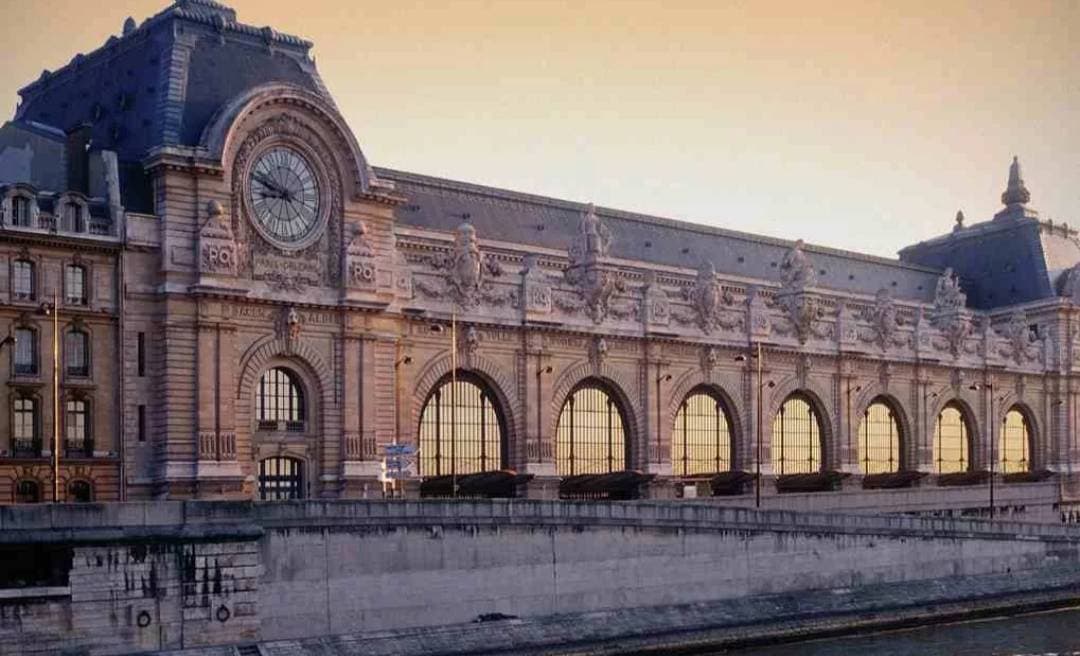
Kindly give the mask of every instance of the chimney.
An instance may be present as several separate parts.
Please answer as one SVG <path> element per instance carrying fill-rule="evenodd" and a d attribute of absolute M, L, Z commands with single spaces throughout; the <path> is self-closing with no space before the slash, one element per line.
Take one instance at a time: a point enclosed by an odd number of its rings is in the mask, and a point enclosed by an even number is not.
<path fill-rule="evenodd" d="M 91 133 L 93 129 L 89 123 L 84 123 L 78 125 L 67 132 L 66 144 L 67 176 L 67 190 L 80 192 L 89 195 L 89 151 L 92 141 Z"/>

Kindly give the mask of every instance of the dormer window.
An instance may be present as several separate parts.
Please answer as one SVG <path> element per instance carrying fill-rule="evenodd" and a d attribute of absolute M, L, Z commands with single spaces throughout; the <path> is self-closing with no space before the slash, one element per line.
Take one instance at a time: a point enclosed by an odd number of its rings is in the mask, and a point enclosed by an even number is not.
<path fill-rule="evenodd" d="M 86 221 L 84 208 L 80 203 L 73 201 L 69 201 L 63 204 L 62 225 L 63 231 L 82 233 L 86 231 Z"/>
<path fill-rule="evenodd" d="M 23 196 L 12 196 L 11 203 L 12 218 L 11 222 L 13 226 L 24 227 L 31 227 L 32 223 L 32 202 L 30 198 Z"/>

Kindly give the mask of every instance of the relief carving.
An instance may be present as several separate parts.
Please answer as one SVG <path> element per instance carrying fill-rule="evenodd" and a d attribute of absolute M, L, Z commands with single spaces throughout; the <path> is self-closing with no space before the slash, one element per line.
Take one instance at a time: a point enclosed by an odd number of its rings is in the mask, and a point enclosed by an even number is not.
<path fill-rule="evenodd" d="M 346 269 L 348 273 L 348 282 L 351 287 L 369 288 L 375 286 L 377 271 L 374 251 L 367 236 L 367 228 L 364 222 L 358 221 L 352 227 L 352 235 L 346 246 Z"/>
<path fill-rule="evenodd" d="M 590 204 L 582 216 L 579 229 L 579 238 L 572 243 L 569 249 L 570 265 L 565 273 L 565 280 L 576 289 L 574 294 L 560 293 L 555 295 L 553 302 L 566 312 L 584 311 L 597 324 L 610 314 L 616 318 L 624 318 L 632 315 L 635 307 L 625 303 L 615 306 L 612 302 L 613 296 L 626 290 L 625 285 L 615 270 L 602 264 L 601 260 L 606 257 L 610 249 L 611 237 L 610 232 L 595 213 L 595 208 Z"/>
<path fill-rule="evenodd" d="M 900 325 L 895 303 L 888 289 L 883 288 L 877 292 L 874 305 L 865 311 L 863 318 L 870 323 L 870 333 L 864 341 L 875 343 L 883 350 L 894 344 L 896 334 Z"/>
<path fill-rule="evenodd" d="M 538 259 L 535 255 L 529 255 L 525 258 L 522 272 L 523 280 L 523 294 L 526 312 L 545 314 L 551 313 L 552 308 L 552 290 L 548 275 L 540 267 Z"/>
<path fill-rule="evenodd" d="M 965 343 L 972 330 L 971 315 L 965 310 L 966 296 L 961 289 L 957 278 L 951 268 L 947 268 L 937 282 L 932 319 L 933 325 L 941 331 L 945 343 L 935 340 L 935 346 L 940 350 L 947 350 L 955 356 L 965 351 Z"/>
<path fill-rule="evenodd" d="M 499 294 L 487 278 L 492 277 L 501 277 L 503 270 L 499 264 L 482 253 L 478 244 L 475 228 L 466 221 L 457 228 L 453 250 L 448 254 L 431 258 L 431 263 L 435 269 L 446 272 L 445 279 L 436 284 L 426 280 L 416 281 L 419 287 L 428 297 L 438 298 L 448 295 L 463 308 L 474 308 L 483 301 L 496 305 L 502 305 L 513 301 L 516 297 L 515 293 Z"/>
<path fill-rule="evenodd" d="M 1040 360 L 1041 353 L 1040 344 L 1037 338 L 1033 335 L 1025 313 L 1020 309 L 1013 313 L 1002 331 L 998 333 L 1004 339 L 1004 343 L 999 350 L 1001 356 L 1014 362 L 1019 365 Z"/>
<path fill-rule="evenodd" d="M 781 287 L 776 297 L 777 304 L 783 311 L 800 343 L 805 343 L 808 338 L 815 333 L 815 322 L 823 316 L 817 296 L 807 291 L 807 288 L 817 284 L 816 272 L 808 257 L 802 250 L 803 241 L 799 239 L 785 255 L 780 266 L 780 275 Z"/>
<path fill-rule="evenodd" d="M 671 317 L 671 307 L 667 293 L 659 283 L 655 272 L 649 271 L 645 275 L 644 296 L 644 320 L 646 324 L 657 325 L 668 325 Z"/>
<path fill-rule="evenodd" d="M 237 247 L 229 219 L 220 202 L 211 199 L 206 208 L 207 215 L 199 234 L 199 271 L 203 273 L 232 276 L 236 275 L 238 258 Z"/>

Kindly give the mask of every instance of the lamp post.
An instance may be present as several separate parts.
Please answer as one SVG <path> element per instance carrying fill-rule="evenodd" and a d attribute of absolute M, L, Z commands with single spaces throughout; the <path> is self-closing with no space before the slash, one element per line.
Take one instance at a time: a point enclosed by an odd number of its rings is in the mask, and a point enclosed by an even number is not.
<path fill-rule="evenodd" d="M 757 344 L 756 352 L 748 356 L 757 360 L 757 409 L 755 457 L 755 508 L 760 508 L 761 498 L 761 475 L 762 443 L 763 379 L 763 356 L 762 345 L 760 340 Z M 738 355 L 735 360 L 741 362 L 747 362 L 748 355 Z"/>
<path fill-rule="evenodd" d="M 52 347 L 53 363 L 53 447 L 52 451 L 53 479 L 53 503 L 59 503 L 60 440 L 59 379 L 59 327 L 58 292 L 54 290 L 52 305 L 44 302 L 39 309 L 39 313 L 47 316 L 51 315 L 53 319 L 53 343 Z"/>
<path fill-rule="evenodd" d="M 400 434 L 400 414 L 401 410 L 400 395 L 400 377 L 398 374 L 398 368 L 402 365 L 410 365 L 412 362 L 412 356 L 404 356 L 395 361 L 394 366 L 395 371 L 394 380 L 394 404 L 395 430 L 392 439 L 392 444 L 397 445 Z M 395 478 L 391 483 L 391 497 L 397 497 L 399 479 Z M 364 437 L 361 433 L 361 441 Z"/>
<path fill-rule="evenodd" d="M 554 368 L 550 365 L 544 366 L 542 362 L 543 355 L 541 351 L 537 352 L 536 392 L 536 445 L 538 462 L 542 462 L 542 455 L 543 451 L 542 442 L 543 437 L 542 422 L 542 376 L 546 374 L 551 374 Z M 528 458 L 528 453 L 525 457 Z"/>
<path fill-rule="evenodd" d="M 450 344 L 451 364 L 451 421 L 450 434 L 451 442 L 450 446 L 451 452 L 450 458 L 451 462 L 452 497 L 456 498 L 457 494 L 456 455 L 456 427 L 457 397 L 457 343 L 456 312 L 451 312 Z M 443 326 L 437 324 L 430 327 L 433 332 L 444 332 Z"/>
<path fill-rule="evenodd" d="M 995 508 L 995 491 L 994 487 L 995 483 L 994 479 L 995 469 L 995 440 L 1000 438 L 994 435 L 993 394 L 994 387 L 992 383 L 986 383 L 982 385 L 975 383 L 968 388 L 973 391 L 978 391 L 984 387 L 987 391 L 989 419 L 987 423 L 987 442 L 989 477 L 989 518 L 993 521 Z"/>
<path fill-rule="evenodd" d="M 662 364 L 658 362 L 657 365 L 656 390 L 656 422 L 657 426 L 656 441 L 656 462 L 658 465 L 661 461 L 661 432 L 662 428 L 661 419 L 661 384 L 672 380 L 672 374 L 660 374 Z"/>

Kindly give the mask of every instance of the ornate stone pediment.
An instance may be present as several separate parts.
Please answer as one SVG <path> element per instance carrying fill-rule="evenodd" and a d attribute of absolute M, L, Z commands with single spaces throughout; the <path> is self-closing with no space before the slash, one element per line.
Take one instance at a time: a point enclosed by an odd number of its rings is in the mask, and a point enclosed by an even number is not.
<path fill-rule="evenodd" d="M 437 283 L 425 280 L 417 281 L 417 285 L 428 297 L 439 298 L 448 295 L 460 306 L 467 309 L 475 307 L 482 302 L 501 305 L 513 300 L 515 294 L 499 294 L 488 279 L 502 276 L 503 271 L 501 266 L 481 252 L 477 240 L 475 228 L 466 221 L 457 228 L 454 246 L 450 253 L 433 257 L 430 261 L 434 268 L 446 274 L 444 280 Z"/>

